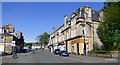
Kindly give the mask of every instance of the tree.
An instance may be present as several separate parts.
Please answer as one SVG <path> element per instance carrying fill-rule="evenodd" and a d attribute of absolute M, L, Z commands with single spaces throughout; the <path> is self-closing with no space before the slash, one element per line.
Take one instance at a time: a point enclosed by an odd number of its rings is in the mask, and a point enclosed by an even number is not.
<path fill-rule="evenodd" d="M 40 35 L 36 38 L 41 46 L 41 49 L 43 45 L 47 45 L 48 44 L 50 35 L 46 32 L 45 31 L 43 35 Z"/>
<path fill-rule="evenodd" d="M 24 47 L 25 46 L 33 47 L 32 46 L 33 43 L 24 43 Z"/>
<path fill-rule="evenodd" d="M 99 30 L 101 34 L 100 33 L 100 38 L 102 42 L 103 43 L 106 50 L 114 50 L 118 49 L 118 45 L 120 44 L 119 41 L 120 43 L 120 9 L 119 5 L 120 7 L 120 2 L 105 2 L 104 5 L 103 12 L 104 10 L 103 21 L 100 23 Z"/>

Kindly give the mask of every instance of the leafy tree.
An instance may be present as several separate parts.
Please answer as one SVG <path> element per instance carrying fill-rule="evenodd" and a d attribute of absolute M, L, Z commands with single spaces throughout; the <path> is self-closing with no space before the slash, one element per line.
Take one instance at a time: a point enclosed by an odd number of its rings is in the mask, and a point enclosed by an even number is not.
<path fill-rule="evenodd" d="M 34 42 L 36 43 L 32 43 L 35 44 L 40 44 L 38 42 Z"/>
<path fill-rule="evenodd" d="M 43 35 L 39 35 L 36 39 L 38 40 L 40 45 L 41 45 L 42 48 L 43 45 L 47 45 L 48 44 L 50 35 L 46 32 L 45 31 Z"/>
<path fill-rule="evenodd" d="M 31 47 L 33 43 L 24 43 L 24 46 L 30 46 Z"/>
<path fill-rule="evenodd" d="M 104 10 L 103 20 L 100 24 L 99 28 L 101 35 L 100 36 L 101 40 L 104 45 L 105 49 L 110 50 L 114 50 L 118 49 L 118 45 L 120 44 L 119 41 L 120 43 L 120 9 L 119 5 L 120 7 L 120 2 L 105 2 L 104 5 L 103 12 Z"/>

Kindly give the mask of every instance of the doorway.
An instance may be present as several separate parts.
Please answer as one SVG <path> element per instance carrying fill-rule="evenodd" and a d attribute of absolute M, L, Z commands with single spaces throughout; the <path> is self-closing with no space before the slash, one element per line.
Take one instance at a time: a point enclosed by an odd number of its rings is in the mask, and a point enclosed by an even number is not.
<path fill-rule="evenodd" d="M 79 55 L 79 43 L 77 43 L 77 55 Z"/>
<path fill-rule="evenodd" d="M 71 44 L 71 53 L 74 54 L 74 44 Z"/>

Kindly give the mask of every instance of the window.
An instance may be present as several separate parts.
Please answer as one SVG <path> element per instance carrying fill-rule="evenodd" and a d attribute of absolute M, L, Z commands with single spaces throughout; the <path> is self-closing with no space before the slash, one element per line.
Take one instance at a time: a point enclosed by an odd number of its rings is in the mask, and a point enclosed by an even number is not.
<path fill-rule="evenodd" d="M 76 29 L 74 29 L 74 36 L 76 36 Z"/>
<path fill-rule="evenodd" d="M 74 23 L 73 20 L 72 18 L 71 25 L 75 24 Z"/>
<path fill-rule="evenodd" d="M 57 36 L 55 41 L 57 42 Z"/>
<path fill-rule="evenodd" d="M 64 32 L 63 34 L 63 41 L 64 39 Z"/>
<path fill-rule="evenodd" d="M 4 33 L 4 29 L 2 29 L 2 33 Z"/>
<path fill-rule="evenodd" d="M 38 44 L 37 46 L 39 46 Z"/>
<path fill-rule="evenodd" d="M 74 30 L 71 30 L 71 37 L 75 37 L 76 35 L 76 29 L 72 29 Z"/>
<path fill-rule="evenodd" d="M 71 37 L 73 37 L 73 30 L 71 30 Z"/>
<path fill-rule="evenodd" d="M 76 24 L 76 20 L 75 17 L 73 23 Z"/>
<path fill-rule="evenodd" d="M 0 42 L 3 42 L 4 40 L 3 36 L 2 38 L 1 36 Z"/>
<path fill-rule="evenodd" d="M 79 17 L 81 17 L 81 11 L 80 9 Z"/>
<path fill-rule="evenodd" d="M 69 39 L 69 30 L 67 33 L 67 39 Z"/>
<path fill-rule="evenodd" d="M 59 41 L 61 41 L 61 36 L 59 36 Z"/>

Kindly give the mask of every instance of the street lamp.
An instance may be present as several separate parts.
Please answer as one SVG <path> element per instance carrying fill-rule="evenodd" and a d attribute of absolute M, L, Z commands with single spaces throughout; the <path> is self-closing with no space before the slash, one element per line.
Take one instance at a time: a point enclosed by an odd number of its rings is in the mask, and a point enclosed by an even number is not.
<path fill-rule="evenodd" d="M 85 47 L 86 51 L 85 49 L 85 54 L 87 57 L 88 51 L 88 45 L 87 41 L 88 41 L 87 37 L 86 24 L 86 12 L 84 12 L 85 22 L 85 24 L 80 24 L 78 25 L 86 28 L 84 28 L 85 32 L 85 41 L 86 49 Z"/>
<path fill-rule="evenodd" d="M 87 40 L 88 42 L 87 38 L 87 34 L 86 27 L 86 12 L 84 13 L 85 21 L 85 42 L 86 48 L 85 53 L 86 51 L 85 55 L 87 56 L 88 52 L 88 45 Z"/>

